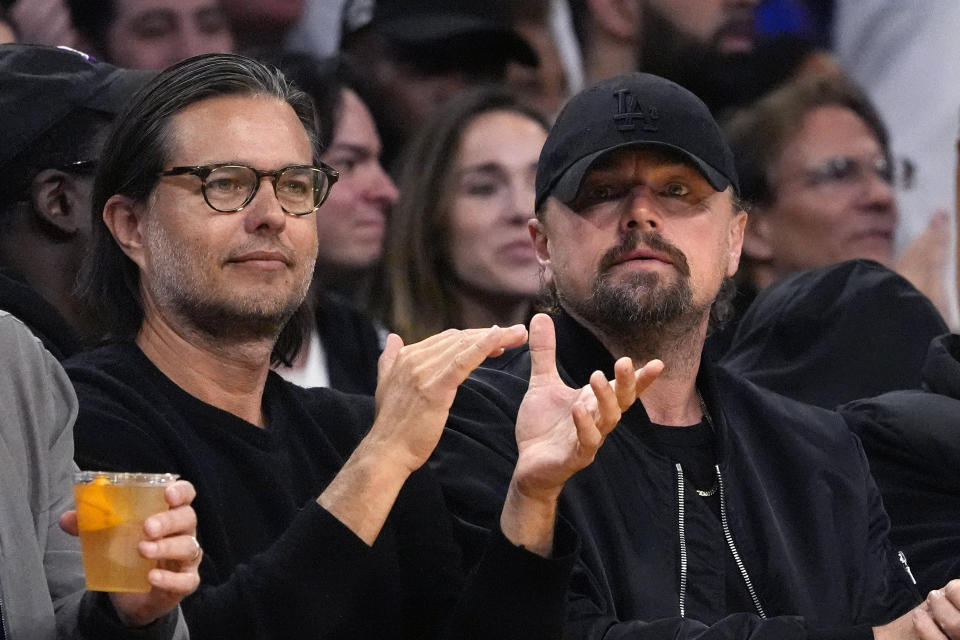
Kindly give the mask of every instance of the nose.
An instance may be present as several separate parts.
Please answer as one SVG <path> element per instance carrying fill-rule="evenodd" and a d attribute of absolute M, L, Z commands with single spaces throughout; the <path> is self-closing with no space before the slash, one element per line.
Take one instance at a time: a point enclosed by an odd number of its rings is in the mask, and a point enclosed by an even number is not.
<path fill-rule="evenodd" d="M 243 210 L 245 227 L 248 233 L 279 233 L 284 229 L 287 222 L 287 215 L 283 210 L 274 190 L 273 183 L 275 179 L 271 176 L 263 176 L 260 181 L 258 190 L 251 202 Z"/>
<path fill-rule="evenodd" d="M 885 213 L 895 209 L 895 198 L 892 185 L 888 180 L 873 171 L 867 171 L 865 177 L 865 183 L 863 187 L 864 201 L 869 209 Z"/>
<path fill-rule="evenodd" d="M 645 185 L 637 185 L 631 188 L 629 196 L 624 201 L 624 210 L 621 217 L 621 229 L 626 230 L 654 230 L 662 228 L 664 220 L 656 199 L 650 188 Z"/>
<path fill-rule="evenodd" d="M 529 176 L 523 175 L 514 178 L 510 190 L 510 198 L 508 215 L 510 222 L 521 225 L 525 227 L 530 219 L 534 217 L 534 211 L 535 193 L 533 179 Z"/>
<path fill-rule="evenodd" d="M 394 182 L 378 162 L 376 164 L 371 182 L 371 186 L 368 192 L 368 197 L 373 200 L 383 203 L 387 208 L 391 207 L 396 203 L 400 196 L 399 190 Z"/>

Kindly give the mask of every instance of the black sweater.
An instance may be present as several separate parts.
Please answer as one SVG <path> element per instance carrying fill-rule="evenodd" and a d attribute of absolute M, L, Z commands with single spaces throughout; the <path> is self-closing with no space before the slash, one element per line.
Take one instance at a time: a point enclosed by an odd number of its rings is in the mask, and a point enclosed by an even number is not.
<path fill-rule="evenodd" d="M 134 344 L 114 344 L 80 355 L 66 365 L 81 402 L 76 428 L 76 455 L 81 468 L 176 472 L 197 487 L 198 536 L 205 552 L 200 571 L 203 585 L 183 605 L 193 638 L 432 638 L 453 617 L 467 622 L 480 618 L 489 598 L 502 598 L 481 580 L 469 592 L 471 599 L 454 612 L 463 581 L 459 555 L 438 486 L 427 468 L 411 474 L 373 548 L 368 547 L 315 500 L 346 460 L 373 418 L 373 398 L 349 396 L 327 389 L 301 389 L 270 372 L 262 400 L 269 427 L 262 429 L 187 394 L 158 370 Z M 511 545 L 497 535 L 489 553 L 492 568 L 483 575 L 520 589 L 544 592 L 545 619 L 557 616 L 550 594 L 562 593 L 568 560 L 545 561 Z M 538 567 L 514 577 L 511 570 Z"/>

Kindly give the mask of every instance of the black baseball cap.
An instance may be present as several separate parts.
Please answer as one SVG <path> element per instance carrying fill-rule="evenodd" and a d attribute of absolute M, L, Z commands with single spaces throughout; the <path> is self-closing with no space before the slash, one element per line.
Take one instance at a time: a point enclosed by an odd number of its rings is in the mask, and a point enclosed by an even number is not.
<path fill-rule="evenodd" d="M 567 204 L 576 197 L 584 177 L 598 159 L 611 151 L 637 145 L 665 148 L 679 152 L 695 166 L 714 189 L 721 191 L 732 185 L 735 191 L 739 190 L 733 155 L 709 109 L 697 96 L 674 82 L 647 73 L 630 73 L 607 79 L 578 94 L 568 101 L 550 131 L 539 158 L 535 185 L 537 210 L 550 195 Z"/>
<path fill-rule="evenodd" d="M 482 38 L 485 45 L 526 66 L 537 66 L 539 62 L 538 56 L 531 46 L 513 29 L 510 8 L 506 0 L 376 0 L 369 25 L 389 39 L 409 45 L 418 45 L 443 41 L 462 36 Z"/>
<path fill-rule="evenodd" d="M 130 96 L 153 76 L 154 72 L 125 70 L 96 60 L 87 54 L 68 48 L 21 44 L 0 44 L 0 167 L 15 158 L 76 109 L 84 108 L 103 113 L 110 120 L 130 101 Z"/>

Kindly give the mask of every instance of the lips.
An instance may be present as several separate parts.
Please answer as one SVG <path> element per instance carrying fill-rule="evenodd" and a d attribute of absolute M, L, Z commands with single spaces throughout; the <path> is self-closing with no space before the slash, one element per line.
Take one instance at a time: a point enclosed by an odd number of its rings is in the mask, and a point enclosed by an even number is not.
<path fill-rule="evenodd" d="M 615 264 L 619 264 L 639 260 L 650 260 L 662 262 L 668 264 L 673 264 L 673 261 L 669 255 L 663 252 L 658 251 L 648 247 L 638 247 L 632 251 L 628 252 L 617 260 Z"/>
<path fill-rule="evenodd" d="M 229 258 L 228 262 L 235 263 L 281 263 L 287 266 L 291 266 L 293 262 L 292 258 L 285 253 L 280 251 L 261 250 L 259 251 L 248 251 Z"/>

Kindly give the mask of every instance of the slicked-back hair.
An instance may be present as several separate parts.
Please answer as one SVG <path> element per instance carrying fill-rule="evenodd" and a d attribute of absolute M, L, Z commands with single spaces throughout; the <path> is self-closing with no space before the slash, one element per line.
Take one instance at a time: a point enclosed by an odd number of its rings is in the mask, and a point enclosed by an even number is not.
<path fill-rule="evenodd" d="M 542 114 L 519 101 L 514 95 L 502 89 L 487 87 L 471 91 L 451 101 L 410 142 L 399 160 L 398 186 L 402 196 L 389 215 L 384 250 L 383 278 L 380 284 L 383 295 L 377 297 L 382 308 L 375 308 L 387 326 L 408 342 L 418 340 L 455 326 L 458 311 L 454 296 L 457 286 L 447 252 L 449 244 L 447 238 L 448 220 L 452 197 L 452 178 L 456 155 L 465 130 L 479 116 L 490 112 L 503 111 L 519 114 L 539 124 L 547 131 L 549 127 Z"/>
<path fill-rule="evenodd" d="M 785 146 L 798 131 L 805 116 L 816 109 L 824 107 L 839 107 L 851 110 L 865 123 L 876 139 L 884 155 L 890 160 L 889 141 L 887 131 L 878 113 L 864 92 L 842 73 L 831 73 L 794 80 L 769 93 L 752 104 L 732 114 L 723 127 L 725 134 L 734 154 L 742 198 L 752 204 L 769 205 L 776 201 L 776 179 L 773 170 Z"/>
<path fill-rule="evenodd" d="M 139 268 L 121 249 L 102 219 L 102 212 L 108 199 L 118 193 L 136 202 L 145 202 L 158 181 L 157 173 L 163 170 L 169 160 L 171 136 L 170 120 L 190 105 L 219 96 L 268 96 L 287 102 L 295 112 L 310 138 L 315 163 L 319 155 L 316 114 L 310 97 L 287 81 L 283 74 L 273 67 L 240 55 L 219 53 L 201 55 L 179 62 L 159 74 L 133 97 L 131 103 L 117 118 L 102 154 L 92 196 L 94 219 L 91 247 L 79 278 L 79 293 L 92 313 L 97 314 L 106 329 L 104 339 L 132 339 L 140 329 L 143 319 L 143 305 L 140 292 Z M 273 362 L 289 363 L 298 351 L 307 325 L 306 310 L 298 311 L 280 334 L 272 354 Z"/>

